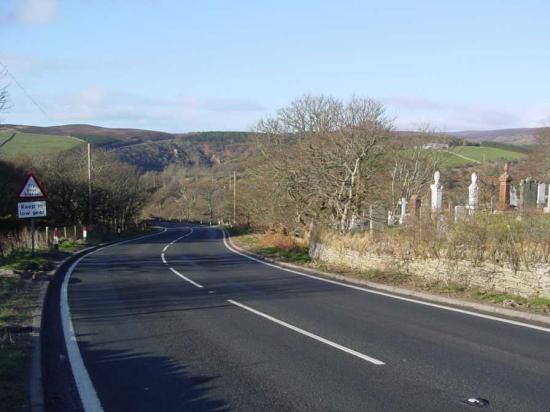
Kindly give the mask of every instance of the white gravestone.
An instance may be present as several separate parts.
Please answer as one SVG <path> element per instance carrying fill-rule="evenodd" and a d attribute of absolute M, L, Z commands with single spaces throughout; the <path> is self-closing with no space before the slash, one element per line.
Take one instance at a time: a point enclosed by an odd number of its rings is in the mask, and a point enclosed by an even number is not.
<path fill-rule="evenodd" d="M 510 189 L 510 206 L 516 207 L 517 209 L 518 205 L 518 199 L 517 190 L 515 186 L 511 186 Z"/>
<path fill-rule="evenodd" d="M 477 178 L 478 178 L 476 173 L 472 173 L 471 178 L 471 183 L 469 186 L 469 198 L 468 203 L 469 209 L 473 211 L 474 210 L 478 208 L 479 202 L 479 188 L 477 182 Z"/>
<path fill-rule="evenodd" d="M 546 184 L 544 183 L 538 183 L 537 192 L 537 206 L 539 207 L 543 207 L 546 202 Z"/>
<path fill-rule="evenodd" d="M 441 211 L 442 207 L 442 191 L 443 187 L 440 183 L 440 172 L 436 171 L 434 175 L 434 184 L 431 185 L 431 208 L 433 212 Z"/>
<path fill-rule="evenodd" d="M 388 211 L 387 223 L 389 227 L 395 225 L 395 219 L 394 215 L 392 211 Z"/>
<path fill-rule="evenodd" d="M 399 224 L 404 224 L 406 220 L 406 212 L 407 202 L 406 198 L 402 198 L 399 203 L 399 204 L 401 207 L 401 211 L 399 220 Z"/>
<path fill-rule="evenodd" d="M 458 223 L 464 220 L 466 216 L 466 207 L 461 205 L 457 205 L 456 207 L 455 205 L 455 212 L 454 217 L 455 223 Z"/>

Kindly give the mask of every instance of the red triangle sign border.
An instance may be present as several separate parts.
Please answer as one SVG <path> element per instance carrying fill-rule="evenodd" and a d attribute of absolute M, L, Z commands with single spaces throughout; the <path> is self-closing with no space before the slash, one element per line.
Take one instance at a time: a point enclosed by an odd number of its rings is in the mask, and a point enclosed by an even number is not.
<path fill-rule="evenodd" d="M 17 199 L 43 199 L 47 197 L 46 193 L 42 185 L 33 172 L 28 173 L 24 183 L 18 192 Z M 38 188 L 41 194 L 33 195 L 25 195 L 24 193 L 27 187 L 33 181 Z"/>

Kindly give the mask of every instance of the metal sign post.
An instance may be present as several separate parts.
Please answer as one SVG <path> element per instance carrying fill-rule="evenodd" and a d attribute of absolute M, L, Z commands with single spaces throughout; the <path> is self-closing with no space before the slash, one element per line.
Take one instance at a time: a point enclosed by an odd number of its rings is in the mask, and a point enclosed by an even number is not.
<path fill-rule="evenodd" d="M 18 218 L 31 218 L 31 252 L 33 257 L 35 253 L 35 222 L 34 218 L 39 217 L 44 217 L 47 215 L 46 202 L 44 199 L 47 197 L 44 189 L 36 177 L 33 173 L 29 173 L 17 196 L 23 202 L 18 202 Z"/>

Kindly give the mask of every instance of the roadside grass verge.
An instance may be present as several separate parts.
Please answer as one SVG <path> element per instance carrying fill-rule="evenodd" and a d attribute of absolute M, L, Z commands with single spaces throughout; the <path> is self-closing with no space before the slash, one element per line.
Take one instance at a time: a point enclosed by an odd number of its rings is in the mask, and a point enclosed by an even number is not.
<path fill-rule="evenodd" d="M 30 251 L 17 251 L 19 252 L 14 252 L 6 257 L 0 259 L 0 268 L 15 270 L 49 270 L 53 267 L 49 261 L 45 256 L 46 252 L 44 251 L 37 251 L 33 257 Z"/>
<path fill-rule="evenodd" d="M 21 344 L 18 344 L 18 339 L 4 334 L 0 339 L 0 404 L 4 412 L 21 411 L 25 410 L 26 395 L 25 366 L 28 348 L 23 348 Z"/>
<path fill-rule="evenodd" d="M 232 240 L 239 246 L 251 252 L 256 253 L 271 258 L 291 263 L 304 264 L 308 264 L 312 261 L 309 255 L 307 246 L 302 243 L 297 239 L 284 235 L 276 233 L 252 233 L 250 229 L 243 230 L 229 231 Z"/>
<path fill-rule="evenodd" d="M 289 250 L 277 247 L 263 247 L 261 248 L 254 249 L 255 252 L 259 254 L 278 259 L 280 259 L 286 262 L 299 263 L 310 263 L 311 259 L 309 256 L 307 249 L 293 249 Z"/>
<path fill-rule="evenodd" d="M 36 302 L 36 293 L 28 287 L 30 282 L 24 280 L 17 276 L 0 276 L 0 404 L 3 411 L 20 411 L 24 410 L 26 399 L 26 369 L 29 352 L 29 344 L 28 333 L 19 333 L 29 326 L 32 311 Z"/>

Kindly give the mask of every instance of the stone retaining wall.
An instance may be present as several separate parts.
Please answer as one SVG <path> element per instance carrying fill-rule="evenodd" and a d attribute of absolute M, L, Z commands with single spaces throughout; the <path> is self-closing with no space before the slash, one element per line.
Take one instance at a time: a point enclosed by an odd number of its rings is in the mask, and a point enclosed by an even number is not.
<path fill-rule="evenodd" d="M 312 240 L 310 244 L 309 254 L 312 259 L 335 266 L 339 266 L 362 271 L 374 270 L 395 271 L 407 274 L 429 282 L 438 282 L 476 288 L 487 291 L 493 291 L 528 297 L 550 297 L 550 264 L 539 264 L 527 270 L 514 271 L 513 269 L 489 263 L 485 263 L 475 266 L 470 262 L 440 259 L 405 259 L 371 253 L 364 253 L 349 249 L 340 248 Z"/>

